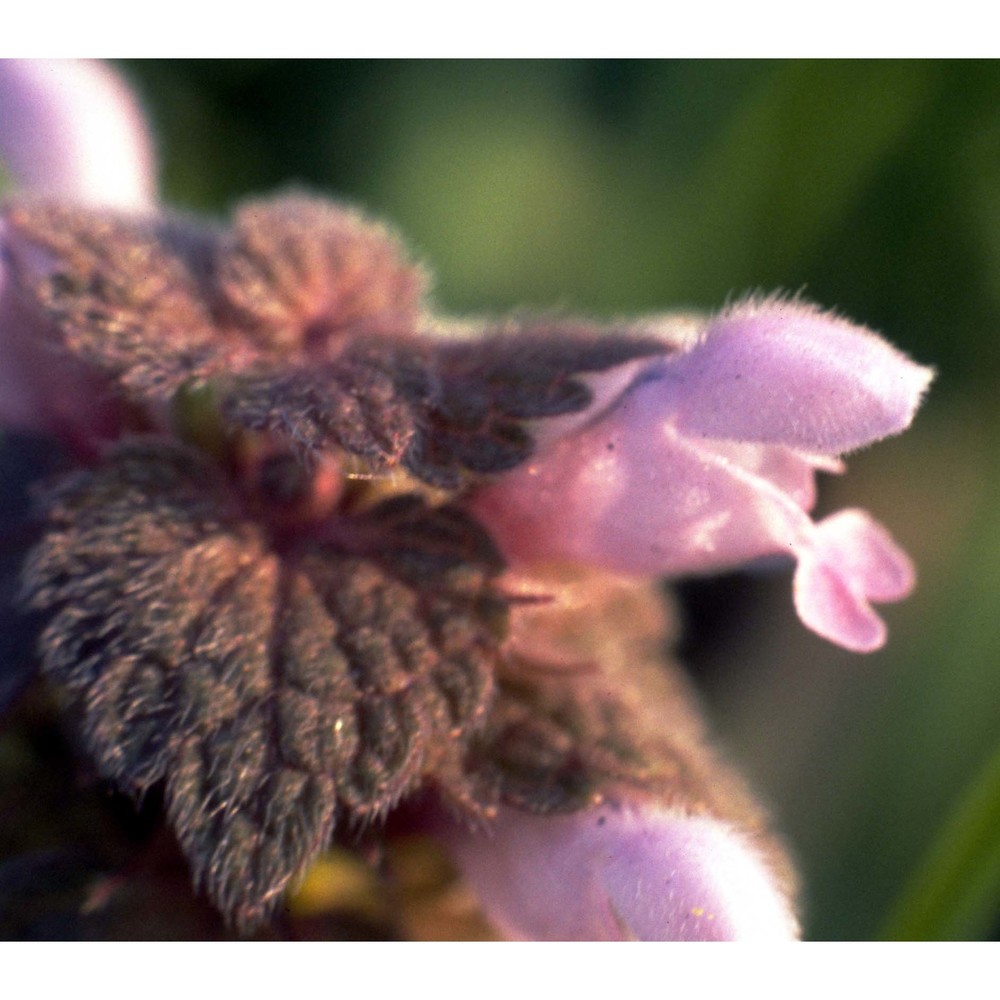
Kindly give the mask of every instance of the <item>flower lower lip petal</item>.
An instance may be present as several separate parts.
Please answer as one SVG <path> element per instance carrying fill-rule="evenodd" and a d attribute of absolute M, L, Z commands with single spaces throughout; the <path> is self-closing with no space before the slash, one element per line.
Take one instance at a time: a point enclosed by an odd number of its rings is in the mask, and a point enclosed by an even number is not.
<path fill-rule="evenodd" d="M 800 553 L 794 583 L 794 597 L 796 609 L 803 623 L 824 637 L 855 652 L 871 652 L 883 647 L 887 636 L 886 626 L 870 606 L 871 601 L 887 602 L 900 600 L 910 593 L 915 583 L 915 571 L 909 558 L 895 543 L 884 528 L 862 510 L 844 510 L 817 524 L 809 547 Z"/>

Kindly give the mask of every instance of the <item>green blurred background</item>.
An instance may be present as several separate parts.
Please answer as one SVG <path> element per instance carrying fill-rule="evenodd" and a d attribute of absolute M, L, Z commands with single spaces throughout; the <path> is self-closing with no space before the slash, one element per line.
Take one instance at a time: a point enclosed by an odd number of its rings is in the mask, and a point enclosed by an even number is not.
<path fill-rule="evenodd" d="M 804 873 L 807 936 L 824 940 L 906 936 L 997 937 L 1000 927 L 1000 812 L 999 781 L 987 774 L 969 806 L 967 791 L 1000 743 L 1000 384 L 1000 63 L 900 61 L 442 62 L 179 61 L 122 63 L 145 102 L 159 139 L 164 200 L 176 206 L 221 213 L 246 194 L 297 184 L 344 197 L 395 223 L 435 272 L 438 306 L 454 312 L 552 306 L 604 317 L 685 307 L 712 308 L 749 289 L 798 291 L 878 330 L 940 375 L 912 432 L 852 458 L 847 480 L 825 482 L 820 507 L 865 506 L 886 523 L 916 559 L 922 580 L 913 599 L 887 611 L 893 635 L 886 651 L 858 658 L 808 634 L 793 617 L 787 574 L 774 580 L 739 577 L 683 588 L 688 631 L 683 647 L 729 754 L 772 807 Z M 939 840 L 959 808 L 965 817 Z"/>

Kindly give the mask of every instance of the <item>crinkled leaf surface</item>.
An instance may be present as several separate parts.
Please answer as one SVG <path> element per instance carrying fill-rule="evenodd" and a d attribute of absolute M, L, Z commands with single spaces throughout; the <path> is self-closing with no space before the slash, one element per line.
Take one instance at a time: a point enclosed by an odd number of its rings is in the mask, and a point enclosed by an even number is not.
<path fill-rule="evenodd" d="M 423 271 L 408 262 L 394 236 L 354 211 L 313 198 L 292 196 L 249 204 L 238 211 L 232 232 L 217 232 L 170 218 L 140 218 L 41 203 L 13 203 L 4 211 L 15 281 L 55 324 L 63 347 L 102 371 L 138 401 L 169 397 L 186 383 L 212 383 L 222 415 L 234 424 L 284 435 L 305 452 L 338 447 L 377 469 L 398 466 L 434 486 L 457 488 L 469 474 L 501 473 L 525 461 L 534 450 L 530 421 L 585 410 L 593 396 L 580 376 L 669 350 L 663 340 L 634 330 L 606 331 L 584 324 L 557 321 L 484 324 L 473 340 L 440 333 L 422 308 Z"/>
<path fill-rule="evenodd" d="M 457 488 L 469 474 L 501 473 L 523 463 L 533 452 L 531 421 L 584 410 L 593 398 L 581 375 L 610 368 L 646 354 L 663 353 L 664 344 L 647 338 L 617 337 L 583 325 L 552 324 L 486 332 L 481 340 L 441 342 L 426 338 L 357 340 L 345 348 L 342 355 L 330 363 L 247 374 L 223 383 L 223 410 L 231 420 L 254 429 L 277 431 L 307 451 L 336 445 L 378 469 L 399 465 L 422 481 L 444 488 Z"/>
<path fill-rule="evenodd" d="M 423 480 L 443 486 L 456 486 L 462 472 L 503 473 L 527 460 L 533 452 L 531 421 L 562 416 L 587 409 L 593 394 L 581 376 L 611 368 L 643 356 L 666 352 L 664 342 L 640 335 L 620 335 L 578 322 L 536 322 L 511 324 L 509 328 L 487 329 L 478 339 L 433 344 L 423 394 L 416 397 L 417 431 L 403 458 L 404 467 Z"/>
<path fill-rule="evenodd" d="M 213 371 L 234 344 L 215 329 L 204 291 L 210 257 L 210 236 L 195 228 L 160 220 L 85 209 L 59 203 L 31 202 L 8 204 L 2 217 L 6 227 L 5 251 L 13 265 L 9 271 L 15 285 L 35 299 L 56 326 L 62 345 L 71 353 L 123 383 L 131 393 L 147 396 L 167 396 L 188 378 Z"/>
<path fill-rule="evenodd" d="M 236 210 L 232 229 L 216 241 L 214 272 L 223 324 L 233 323 L 262 348 L 271 351 L 308 352 L 314 356 L 336 355 L 345 334 L 365 329 L 369 335 L 406 333 L 417 324 L 427 279 L 421 268 L 410 263 L 399 239 L 386 228 L 348 207 L 298 194 L 246 203 Z"/>
<path fill-rule="evenodd" d="M 339 819 L 365 825 L 428 778 L 462 801 L 471 801 L 462 765 L 468 741 L 482 723 L 492 690 L 493 665 L 506 609 L 491 587 L 501 563 L 487 536 L 462 512 L 404 495 L 338 521 L 322 535 L 291 539 L 270 533 L 263 522 L 246 517 L 247 498 L 198 453 L 174 443 L 149 439 L 121 445 L 102 468 L 75 474 L 56 488 L 50 500 L 48 531 L 27 562 L 24 579 L 31 606 L 52 615 L 39 643 L 44 671 L 68 688 L 81 710 L 87 742 L 103 774 L 136 795 L 165 778 L 168 814 L 198 880 L 237 926 L 249 930 L 267 917 L 284 888 L 326 843 Z"/>
<path fill-rule="evenodd" d="M 684 814 L 706 814 L 730 822 L 752 837 L 784 883 L 792 884 L 791 868 L 761 809 L 709 744 L 694 693 L 678 665 L 664 659 L 662 648 L 668 629 L 664 606 L 655 590 L 634 581 L 598 574 L 558 570 L 520 583 L 528 591 L 553 597 L 514 608 L 506 655 L 497 672 L 497 692 L 485 727 L 474 739 L 475 760 L 502 803 L 536 815 L 568 813 L 618 799 L 634 803 L 646 799 Z"/>

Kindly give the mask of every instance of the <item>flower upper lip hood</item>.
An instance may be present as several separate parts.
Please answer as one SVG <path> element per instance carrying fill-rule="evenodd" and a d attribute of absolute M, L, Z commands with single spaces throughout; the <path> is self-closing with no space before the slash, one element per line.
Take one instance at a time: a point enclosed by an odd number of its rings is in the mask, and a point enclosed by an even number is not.
<path fill-rule="evenodd" d="M 769 555 L 788 555 L 796 559 L 795 604 L 803 623 L 825 637 L 854 651 L 872 651 L 885 643 L 885 628 L 869 602 L 900 600 L 911 591 L 915 579 L 912 564 L 884 530 L 862 511 L 846 511 L 815 524 L 807 515 L 815 500 L 814 471 L 839 471 L 841 454 L 907 429 L 933 375 L 873 333 L 801 301 L 771 298 L 744 300 L 705 322 L 696 336 L 690 334 L 690 318 L 660 320 L 664 339 L 676 348 L 669 356 L 634 365 L 618 394 L 588 420 L 545 442 L 532 461 L 482 489 L 472 503 L 511 560 L 522 565 L 567 561 L 596 565 L 628 574 L 669 575 L 715 571 Z"/>
<path fill-rule="evenodd" d="M 679 430 L 693 436 L 782 445 L 821 455 L 841 455 L 907 429 L 934 374 L 930 369 L 916 364 L 875 333 L 806 302 L 772 297 L 743 300 L 708 321 L 697 342 L 662 367 L 663 377 L 674 382 L 671 405 Z"/>

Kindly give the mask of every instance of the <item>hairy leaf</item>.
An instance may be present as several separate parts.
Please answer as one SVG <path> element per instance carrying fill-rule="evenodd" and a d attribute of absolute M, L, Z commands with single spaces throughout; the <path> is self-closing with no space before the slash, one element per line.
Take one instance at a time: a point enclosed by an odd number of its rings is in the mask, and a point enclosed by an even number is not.
<path fill-rule="evenodd" d="M 14 203 L 7 206 L 3 218 L 7 233 L 6 248 L 13 262 L 12 275 L 17 283 L 34 297 L 56 326 L 65 349 L 142 395 L 168 395 L 189 377 L 214 371 L 229 344 L 214 325 L 204 295 L 209 237 L 198 228 L 160 220 L 47 202 Z"/>
<path fill-rule="evenodd" d="M 54 325 L 65 348 L 116 381 L 139 403 L 171 396 L 187 383 L 212 383 L 223 420 L 252 430 L 273 432 L 290 440 L 304 454 L 334 448 L 361 459 L 373 472 L 398 467 L 433 486 L 455 489 L 471 475 L 502 473 L 527 460 L 534 451 L 532 421 L 583 411 L 593 400 L 581 376 L 671 349 L 662 339 L 632 329 L 608 330 L 569 321 L 486 323 L 475 337 L 444 334 L 422 310 L 423 273 L 406 259 L 395 237 L 353 211 L 315 198 L 288 196 L 241 207 L 229 234 L 172 219 L 148 219 L 34 202 L 12 204 L 4 211 L 15 281 L 34 298 Z"/>
<path fill-rule="evenodd" d="M 415 402 L 401 388 L 426 381 L 416 348 L 378 339 L 372 343 L 360 342 L 345 351 L 339 359 L 324 365 L 271 368 L 220 381 L 221 409 L 226 419 L 253 430 L 274 432 L 289 440 L 306 459 L 315 452 L 336 447 L 365 461 L 374 472 L 398 466 L 418 428 Z M 419 399 L 419 389 L 409 393 Z"/>
<path fill-rule="evenodd" d="M 501 563 L 487 536 L 457 508 L 430 508 L 415 497 L 400 497 L 292 539 L 246 517 L 247 498 L 197 453 L 175 444 L 152 440 L 121 445 L 104 468 L 76 474 L 57 487 L 49 501 L 49 530 L 28 561 L 24 576 L 30 605 L 52 615 L 39 644 L 44 670 L 71 692 L 80 708 L 87 742 L 103 774 L 136 795 L 165 778 L 168 813 L 197 879 L 236 925 L 247 930 L 265 920 L 286 886 L 327 842 L 338 819 L 366 825 L 427 779 L 462 801 L 472 799 L 462 766 L 469 739 L 481 727 L 492 693 L 493 668 L 506 610 L 491 588 Z"/>
<path fill-rule="evenodd" d="M 216 256 L 217 278 L 225 313 L 264 350 L 298 352 L 318 360 L 334 357 L 341 351 L 345 335 L 405 334 L 416 328 L 426 279 L 421 269 L 409 263 L 401 243 L 386 228 L 343 206 L 299 194 L 244 204 L 235 213 L 233 229 L 219 240 Z"/>
<path fill-rule="evenodd" d="M 498 671 L 496 694 L 486 727 L 476 735 L 473 755 L 484 779 L 494 787 L 501 801 L 523 811 L 541 814 L 571 812 L 624 793 L 630 799 L 645 795 L 688 812 L 705 812 L 737 822 L 742 829 L 764 831 L 767 822 L 740 782 L 717 757 L 708 742 L 693 693 L 678 665 L 663 659 L 663 647 L 669 626 L 660 594 L 645 583 L 600 574 L 565 570 L 518 580 L 519 590 L 533 599 L 513 608 L 507 653 Z"/>
<path fill-rule="evenodd" d="M 592 392 L 580 376 L 609 369 L 640 357 L 664 353 L 667 349 L 663 342 L 651 337 L 617 333 L 581 323 L 553 321 L 511 324 L 508 328 L 488 329 L 477 339 L 436 342 L 427 364 L 427 378 L 404 381 L 404 391 L 414 399 L 417 429 L 403 457 L 403 466 L 422 480 L 446 487 L 458 485 L 462 473 L 503 473 L 529 459 L 534 447 L 530 422 L 585 410 L 592 400 Z"/>
<path fill-rule="evenodd" d="M 639 336 L 619 336 L 579 324 L 554 323 L 488 331 L 476 340 L 392 339 L 359 340 L 328 365 L 270 370 L 238 378 L 223 388 L 223 408 L 228 418 L 253 429 L 275 431 L 290 439 L 305 452 L 335 446 L 364 459 L 375 471 L 399 465 L 420 480 L 445 489 L 458 488 L 469 475 L 500 474 L 529 459 L 534 449 L 531 422 L 585 410 L 593 395 L 581 376 L 666 350 L 662 342 Z"/>

